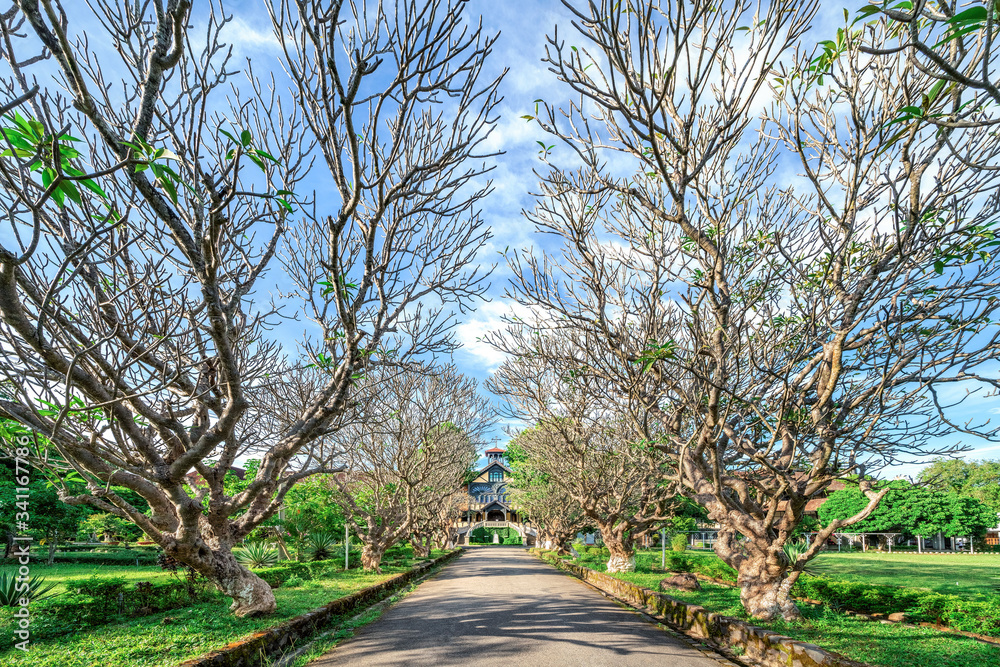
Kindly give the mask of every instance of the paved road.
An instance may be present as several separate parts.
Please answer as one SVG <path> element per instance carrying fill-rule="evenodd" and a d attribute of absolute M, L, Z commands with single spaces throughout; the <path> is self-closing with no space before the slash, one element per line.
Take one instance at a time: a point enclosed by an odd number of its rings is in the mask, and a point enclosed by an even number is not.
<path fill-rule="evenodd" d="M 594 589 L 544 563 L 519 548 L 487 547 L 471 549 L 390 609 L 379 620 L 361 629 L 357 635 L 312 663 L 309 667 L 478 666 L 546 667 L 550 666 L 607 667 L 721 667 L 719 662 L 603 597 Z"/>

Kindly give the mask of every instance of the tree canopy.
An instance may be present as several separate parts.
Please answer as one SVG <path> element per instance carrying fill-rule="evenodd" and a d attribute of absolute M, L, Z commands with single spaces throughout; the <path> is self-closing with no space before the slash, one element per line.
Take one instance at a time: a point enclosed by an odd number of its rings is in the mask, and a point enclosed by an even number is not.
<path fill-rule="evenodd" d="M 995 512 L 1000 513 L 1000 460 L 972 460 L 939 458 L 920 471 L 919 480 L 932 488 L 944 491 L 951 491 L 976 499 L 989 506 Z"/>
<path fill-rule="evenodd" d="M 997 524 L 997 514 L 991 507 L 980 501 L 953 491 L 942 492 L 937 489 L 915 485 L 905 481 L 897 480 L 889 484 L 889 490 L 882 502 L 867 518 L 851 526 L 850 532 L 899 532 L 914 536 L 929 536 L 940 532 L 949 537 L 978 537 Z M 833 492 L 817 512 L 823 525 L 828 525 L 831 521 L 854 515 L 867 504 L 867 497 L 856 487 Z"/>

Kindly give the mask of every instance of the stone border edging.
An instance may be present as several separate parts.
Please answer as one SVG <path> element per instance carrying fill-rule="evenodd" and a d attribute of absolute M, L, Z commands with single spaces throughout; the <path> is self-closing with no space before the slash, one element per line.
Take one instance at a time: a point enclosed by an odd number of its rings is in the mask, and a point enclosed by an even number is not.
<path fill-rule="evenodd" d="M 386 580 L 333 601 L 324 606 L 291 619 L 215 650 L 181 663 L 176 667 L 255 667 L 261 664 L 263 656 L 270 657 L 314 633 L 333 617 L 346 614 L 379 601 L 425 573 L 434 566 L 445 563 L 461 554 L 462 549 L 457 549 L 434 560 L 424 562 Z"/>
<path fill-rule="evenodd" d="M 871 667 L 865 663 L 858 662 L 811 644 L 793 639 L 734 618 L 710 612 L 701 606 L 688 604 L 668 596 L 588 568 L 561 560 L 543 559 L 603 591 L 663 621 L 688 635 L 717 648 L 729 651 L 734 647 L 743 647 L 744 653 L 738 658 L 766 667 Z"/>

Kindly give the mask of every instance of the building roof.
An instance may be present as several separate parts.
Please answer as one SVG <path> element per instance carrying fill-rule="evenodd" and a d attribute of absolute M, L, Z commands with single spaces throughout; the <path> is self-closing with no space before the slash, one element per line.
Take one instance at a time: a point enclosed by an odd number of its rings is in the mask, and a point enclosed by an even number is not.
<path fill-rule="evenodd" d="M 505 453 L 505 450 L 500 448 L 495 447 L 485 451 L 485 453 L 489 454 L 490 453 Z"/>
<path fill-rule="evenodd" d="M 508 473 L 513 473 L 512 469 L 505 465 L 499 461 L 492 461 L 483 467 L 478 471 L 477 478 L 482 475 L 491 468 L 498 467 L 502 469 Z"/>

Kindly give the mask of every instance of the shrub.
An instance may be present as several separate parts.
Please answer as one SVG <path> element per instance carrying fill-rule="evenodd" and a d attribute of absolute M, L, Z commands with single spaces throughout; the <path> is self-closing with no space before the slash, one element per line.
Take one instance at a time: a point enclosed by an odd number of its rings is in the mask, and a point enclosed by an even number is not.
<path fill-rule="evenodd" d="M 679 533 L 674 535 L 671 539 L 671 549 L 676 552 L 683 552 L 687 549 L 688 540 L 687 535 Z"/>
<path fill-rule="evenodd" d="M 691 572 L 693 568 L 690 559 L 686 558 L 682 553 L 675 552 L 667 554 L 665 565 L 667 570 L 675 572 Z"/>
<path fill-rule="evenodd" d="M 96 513 L 90 515 L 79 523 L 79 533 L 86 535 L 95 534 L 107 541 L 121 541 L 126 542 L 135 540 L 142 536 L 142 531 L 132 523 L 117 516 L 107 513 Z"/>
<path fill-rule="evenodd" d="M 714 559 L 696 560 L 692 560 L 692 570 L 713 578 L 725 581 L 733 582 L 737 582 L 737 572 L 723 561 Z"/>
<path fill-rule="evenodd" d="M 361 552 L 360 548 L 353 545 L 349 546 L 349 565 L 352 569 L 355 568 L 360 567 L 360 558 Z M 332 560 L 341 565 L 342 566 L 344 559 L 344 548 L 343 544 L 339 544 L 332 552 Z"/>
<path fill-rule="evenodd" d="M 1000 637 L 1000 595 L 955 596 L 910 588 L 871 584 L 853 581 L 845 581 L 803 574 L 792 590 L 793 595 L 820 601 L 835 607 L 868 614 L 885 614 L 904 611 L 912 620 L 941 624 L 961 630 Z"/>
<path fill-rule="evenodd" d="M 300 586 L 304 583 L 304 580 L 297 575 L 293 574 L 284 583 L 284 587 L 294 588 Z"/>
<path fill-rule="evenodd" d="M 792 541 L 786 543 L 783 547 L 783 551 L 787 560 L 790 565 L 795 563 L 799 559 L 801 555 L 808 551 L 809 547 L 804 541 Z M 802 571 L 811 574 L 815 571 L 807 564 Z"/>
<path fill-rule="evenodd" d="M 66 582 L 67 593 L 56 598 L 32 603 L 32 641 L 56 637 L 84 629 L 117 621 L 124 617 L 136 617 L 190 605 L 192 601 L 185 582 L 172 582 L 154 583 L 147 581 L 139 581 L 129 586 L 123 578 L 93 577 L 86 579 L 70 580 Z M 11 646 L 5 637 L 0 637 L 0 652 Z M 213 591 L 200 597 L 207 599 L 212 595 L 221 595 Z"/>
<path fill-rule="evenodd" d="M 261 568 L 270 567 L 276 564 L 279 559 L 279 554 L 276 548 L 265 542 L 251 542 L 242 547 L 233 548 L 233 555 L 240 564 L 250 568 Z"/>
<path fill-rule="evenodd" d="M 304 563 L 293 561 L 282 561 L 273 567 L 256 570 L 254 573 L 265 581 L 274 589 L 286 584 L 293 576 L 303 580 L 308 580 L 332 570 L 338 569 L 337 561 L 332 560 Z"/>
<path fill-rule="evenodd" d="M 124 591 L 128 581 L 123 577 L 101 577 L 93 575 L 87 579 L 69 580 L 65 582 L 66 589 L 72 595 L 88 597 L 96 604 L 102 614 L 108 617 L 123 613 L 124 601 Z"/>
<path fill-rule="evenodd" d="M 315 532 L 308 535 L 306 539 L 306 544 L 305 551 L 309 560 L 316 561 L 327 560 L 331 558 L 336 541 L 335 537 L 332 533 L 322 532 Z"/>
<path fill-rule="evenodd" d="M 175 580 L 183 585 L 188 594 L 190 600 L 193 601 L 200 597 L 208 581 L 203 577 L 191 566 L 183 563 L 164 553 L 161 553 L 156 560 L 163 570 L 171 573 Z"/>
<path fill-rule="evenodd" d="M 19 581 L 15 573 L 0 572 L 0 606 L 10 607 L 19 606 L 19 602 L 22 597 L 26 597 L 33 603 L 58 595 L 50 592 L 55 588 L 55 584 L 46 582 L 42 576 L 32 576 L 25 582 Z M 27 588 L 23 588 L 26 582 Z"/>

